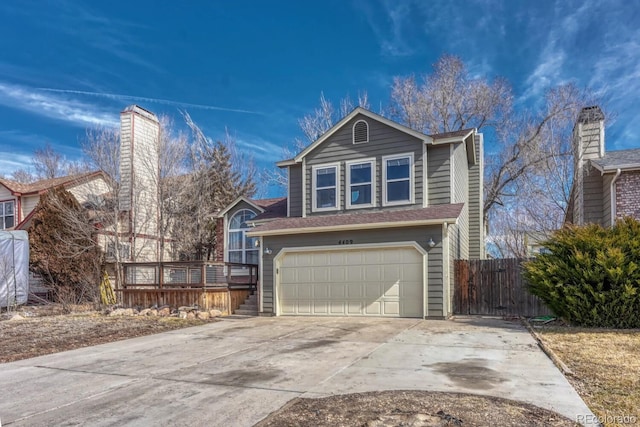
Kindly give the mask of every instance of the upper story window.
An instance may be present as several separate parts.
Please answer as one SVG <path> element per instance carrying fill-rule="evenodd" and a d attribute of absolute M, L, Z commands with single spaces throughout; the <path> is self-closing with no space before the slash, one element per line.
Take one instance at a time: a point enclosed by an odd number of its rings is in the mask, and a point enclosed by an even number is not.
<path fill-rule="evenodd" d="M 339 209 L 338 192 L 339 172 L 339 167 L 336 163 L 331 165 L 325 165 L 313 166 L 312 171 L 312 203 L 313 211 L 326 211 Z"/>
<path fill-rule="evenodd" d="M 15 226 L 15 216 L 14 201 L 5 201 L 0 203 L 0 230 L 12 228 Z"/>
<path fill-rule="evenodd" d="M 383 167 L 383 205 L 397 205 L 413 203 L 413 187 L 414 183 L 413 170 L 413 153 L 383 157 L 382 161 Z"/>
<path fill-rule="evenodd" d="M 256 246 L 256 238 L 246 236 L 246 231 L 250 229 L 248 222 L 256 216 L 255 212 L 245 209 L 237 212 L 232 216 L 229 222 L 228 233 L 228 262 L 246 264 L 258 264 L 259 249 Z"/>
<path fill-rule="evenodd" d="M 371 207 L 375 206 L 374 200 L 375 196 L 375 159 L 368 159 L 363 161 L 358 161 L 346 162 L 346 179 L 347 193 L 346 200 L 347 208 L 356 208 Z"/>
<path fill-rule="evenodd" d="M 368 123 L 363 120 L 359 120 L 354 124 L 353 129 L 353 143 L 356 144 L 361 143 L 365 143 L 369 141 L 369 130 Z"/>

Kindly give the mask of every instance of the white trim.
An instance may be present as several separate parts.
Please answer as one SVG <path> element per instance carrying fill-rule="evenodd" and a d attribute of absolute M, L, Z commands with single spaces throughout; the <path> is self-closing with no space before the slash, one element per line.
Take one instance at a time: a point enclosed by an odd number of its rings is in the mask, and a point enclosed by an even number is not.
<path fill-rule="evenodd" d="M 456 136 L 445 138 L 437 139 L 439 138 L 434 138 L 433 143 L 435 145 L 451 143 L 458 142 L 464 142 L 464 141 L 469 135 L 473 133 L 475 129 L 469 129 L 467 133 L 462 136 Z"/>
<path fill-rule="evenodd" d="M 395 155 L 383 156 L 382 159 L 382 183 L 381 181 L 382 189 L 382 197 L 381 206 L 390 206 L 409 205 L 414 203 L 415 199 L 415 170 L 414 172 L 415 165 L 414 152 L 409 153 L 404 153 Z M 409 200 L 387 202 L 387 167 L 386 162 L 390 160 L 394 160 L 406 158 L 408 156 L 410 160 L 409 175 Z"/>
<path fill-rule="evenodd" d="M 340 163 L 329 163 L 325 164 L 315 165 L 311 166 L 312 176 L 311 194 L 312 196 L 312 204 L 311 208 L 312 212 L 327 212 L 340 210 Z M 334 167 L 335 173 L 335 183 L 334 187 L 335 195 L 335 206 L 331 207 L 317 207 L 317 187 L 316 189 L 317 182 L 316 171 L 319 169 L 329 169 Z M 332 187 L 322 187 L 322 189 L 328 189 Z"/>
<path fill-rule="evenodd" d="M 307 197 L 306 180 L 307 182 L 306 175 L 307 172 L 306 167 L 306 159 L 303 159 L 302 162 L 302 216 L 304 219 L 307 215 Z"/>
<path fill-rule="evenodd" d="M 429 194 L 428 187 L 428 178 L 427 180 L 428 172 L 428 157 L 426 144 L 423 144 L 422 168 L 422 175 L 423 175 L 422 179 L 423 189 L 422 193 L 423 201 L 423 207 L 428 207 L 428 198 Z"/>
<path fill-rule="evenodd" d="M 279 297 L 280 277 L 279 270 L 281 261 L 287 253 L 330 251 L 342 251 L 370 249 L 403 248 L 407 247 L 416 249 L 423 257 L 423 318 L 426 316 L 428 304 L 428 267 L 428 252 L 415 241 L 403 241 L 401 242 L 390 242 L 344 245 L 328 245 L 318 246 L 290 247 L 282 248 L 279 252 L 273 259 L 273 306 L 273 311 L 276 316 L 280 316 L 280 304 Z"/>
<path fill-rule="evenodd" d="M 622 169 L 617 169 L 616 173 L 612 180 L 610 187 L 610 218 L 611 226 L 615 225 L 617 214 L 617 187 L 616 183 L 622 172 Z"/>
<path fill-rule="evenodd" d="M 307 154 L 338 131 L 345 124 L 359 114 L 386 125 L 416 138 L 426 143 L 432 143 L 433 141 L 432 137 L 421 133 L 376 114 L 361 107 L 357 107 L 314 142 L 296 156 L 293 160 L 297 163 L 301 161 Z"/>
<path fill-rule="evenodd" d="M 237 211 L 228 219 L 227 223 L 225 239 L 224 238 L 225 245 L 224 249 L 226 258 L 226 262 L 230 262 L 229 259 L 229 251 L 237 252 L 241 252 L 242 255 L 240 263 L 247 264 L 247 251 L 255 251 L 255 247 L 247 248 L 246 245 L 246 238 L 248 237 L 252 238 L 255 236 L 248 236 L 247 231 L 251 229 L 250 220 L 244 222 L 249 226 L 246 228 L 230 228 L 230 223 L 233 218 L 243 212 L 249 212 L 255 216 L 256 216 L 256 213 L 250 209 L 245 208 Z M 230 232 L 241 232 L 241 249 L 230 249 Z"/>
<path fill-rule="evenodd" d="M 261 235 L 259 238 L 260 245 L 259 243 L 259 282 L 258 289 L 259 299 L 258 303 L 259 307 L 259 313 L 264 313 L 264 284 L 263 280 L 264 274 L 263 275 L 264 255 L 264 243 L 263 238 Z"/>
<path fill-rule="evenodd" d="M 450 180 L 450 198 L 449 196 L 450 203 L 455 203 L 455 190 L 454 179 L 455 157 L 455 151 L 454 146 L 452 143 L 450 146 L 450 157 L 449 155 L 450 163 L 449 161 L 450 168 L 450 172 L 449 176 Z"/>
<path fill-rule="evenodd" d="M 243 196 L 240 196 L 228 205 L 225 209 L 218 213 L 217 217 L 219 218 L 224 216 L 227 213 L 236 205 L 241 201 L 245 202 L 257 210 L 261 213 L 262 213 L 266 210 L 257 205 L 249 199 Z"/>
<path fill-rule="evenodd" d="M 345 203 L 346 209 L 353 209 L 370 208 L 376 206 L 376 158 L 365 158 L 367 159 L 345 161 Z M 371 178 L 370 182 L 371 190 L 371 203 L 367 204 L 362 204 L 352 205 L 351 198 L 351 187 L 352 185 L 350 181 L 351 177 L 351 165 L 368 164 L 371 166 Z M 355 184 L 358 185 L 367 185 L 365 184 Z"/>
<path fill-rule="evenodd" d="M 287 166 L 287 217 L 290 217 L 290 207 L 291 195 L 290 191 L 291 185 L 291 168 Z"/>
<path fill-rule="evenodd" d="M 443 317 L 447 318 L 448 312 L 448 301 L 450 298 L 450 258 L 449 237 L 448 226 L 449 224 L 445 222 L 442 226 L 442 244 L 443 274 L 443 290 L 442 313 Z"/>
<path fill-rule="evenodd" d="M 276 162 L 276 166 L 280 167 L 280 168 L 289 166 L 297 164 L 296 163 L 294 159 L 288 159 L 282 161 Z"/>
<path fill-rule="evenodd" d="M 617 165 L 604 168 L 592 159 L 588 161 L 593 167 L 601 172 L 601 175 L 604 175 L 606 173 L 615 173 L 619 170 L 623 171 L 635 171 L 640 169 L 640 163 L 636 164 L 631 164 Z"/>
<path fill-rule="evenodd" d="M 356 121 L 352 127 L 352 143 L 354 144 L 358 144 L 365 143 L 369 142 L 369 126 L 368 122 L 362 119 Z M 364 123 L 366 127 L 366 140 L 364 141 L 356 142 L 355 139 L 355 127 L 360 123 Z"/>
<path fill-rule="evenodd" d="M 369 223 L 359 224 L 350 224 L 316 227 L 308 227 L 281 229 L 266 231 L 257 230 L 246 234 L 250 237 L 287 235 L 296 234 L 306 234 L 327 232 L 351 230 L 365 230 L 387 228 L 393 228 L 417 226 L 438 225 L 445 223 L 457 223 L 457 217 L 452 218 L 445 218 L 425 220 L 390 222 Z"/>

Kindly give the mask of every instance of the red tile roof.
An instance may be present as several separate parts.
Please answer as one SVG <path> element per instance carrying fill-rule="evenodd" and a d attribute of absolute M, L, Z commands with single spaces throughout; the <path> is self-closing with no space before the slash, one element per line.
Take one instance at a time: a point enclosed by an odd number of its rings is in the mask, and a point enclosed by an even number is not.
<path fill-rule="evenodd" d="M 424 208 L 360 213 L 347 213 L 331 215 L 316 215 L 304 218 L 299 217 L 293 218 L 281 218 L 259 225 L 249 233 L 258 235 L 279 234 L 287 234 L 288 231 L 294 232 L 316 232 L 327 231 L 332 228 L 338 229 L 359 228 L 376 228 L 419 225 L 430 223 L 441 223 L 454 220 L 461 214 L 464 203 L 450 204 L 437 205 Z"/>

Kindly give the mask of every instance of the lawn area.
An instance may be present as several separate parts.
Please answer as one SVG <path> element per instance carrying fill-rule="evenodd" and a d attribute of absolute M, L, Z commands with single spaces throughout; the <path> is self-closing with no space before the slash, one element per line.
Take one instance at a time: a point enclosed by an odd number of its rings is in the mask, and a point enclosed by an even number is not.
<path fill-rule="evenodd" d="M 534 328 L 541 338 L 575 375 L 567 377 L 591 410 L 608 426 L 619 426 L 640 425 L 640 330 L 603 330 L 554 326 L 552 327 Z"/>

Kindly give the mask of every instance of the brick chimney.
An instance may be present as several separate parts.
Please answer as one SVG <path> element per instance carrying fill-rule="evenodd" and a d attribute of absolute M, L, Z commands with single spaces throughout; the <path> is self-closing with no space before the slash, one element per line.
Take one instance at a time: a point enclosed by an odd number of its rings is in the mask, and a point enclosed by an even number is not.
<path fill-rule="evenodd" d="M 582 109 L 573 130 L 572 146 L 574 161 L 574 196 L 573 223 L 579 225 L 592 222 L 600 223 L 601 208 L 595 205 L 585 204 L 584 193 L 589 194 L 589 200 L 602 201 L 602 187 L 601 178 L 588 161 L 604 157 L 605 143 L 604 115 L 599 106 L 590 106 Z"/>

